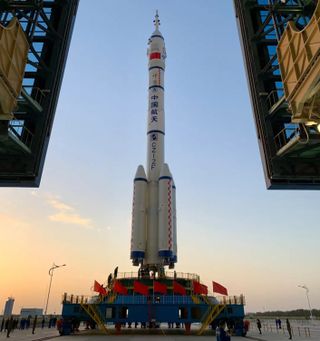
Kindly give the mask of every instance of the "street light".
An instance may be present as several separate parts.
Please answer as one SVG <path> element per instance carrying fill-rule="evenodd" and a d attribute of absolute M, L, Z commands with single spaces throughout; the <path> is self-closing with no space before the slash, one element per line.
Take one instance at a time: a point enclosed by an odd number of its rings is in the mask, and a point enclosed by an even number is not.
<path fill-rule="evenodd" d="M 309 298 L 309 290 L 307 286 L 305 285 L 298 285 L 298 287 L 305 289 L 306 293 L 307 300 L 309 308 L 310 314 L 310 320 L 314 320 L 313 319 L 312 311 Z"/>
<path fill-rule="evenodd" d="M 46 316 L 47 312 L 48 305 L 49 299 L 51 288 L 52 281 L 53 275 L 53 271 L 58 268 L 65 266 L 66 266 L 66 264 L 58 265 L 57 266 L 54 262 L 53 265 L 49 270 L 49 273 L 50 279 L 48 292 L 46 304 L 44 315 Z"/>

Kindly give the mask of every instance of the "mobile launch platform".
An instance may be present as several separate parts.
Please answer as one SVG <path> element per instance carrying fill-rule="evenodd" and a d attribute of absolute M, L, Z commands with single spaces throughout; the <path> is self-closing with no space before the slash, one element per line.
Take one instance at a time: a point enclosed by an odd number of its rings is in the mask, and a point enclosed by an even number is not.
<path fill-rule="evenodd" d="M 245 302 L 244 296 L 227 296 L 220 297 L 208 296 L 206 286 L 200 283 L 200 278 L 197 274 L 166 272 L 162 278 L 142 277 L 137 273 L 119 273 L 117 278 L 111 280 L 105 294 L 100 294 L 91 298 L 65 294 L 63 298 L 63 306 L 62 315 L 65 327 L 61 329 L 61 334 L 67 334 L 82 321 L 86 321 L 93 328 L 97 327 L 104 333 L 112 332 L 113 328 L 108 330 L 108 325 L 114 324 L 116 331 L 120 333 L 122 327 L 126 325 L 133 328 L 139 323 L 139 328 L 158 328 L 161 323 L 166 323 L 170 326 L 180 327 L 184 326 L 185 334 L 190 333 L 192 323 L 202 323 L 195 333 L 201 335 L 211 326 L 213 332 L 221 320 L 225 321 L 230 329 L 232 329 L 235 335 L 242 335 L 243 331 L 244 306 Z"/>

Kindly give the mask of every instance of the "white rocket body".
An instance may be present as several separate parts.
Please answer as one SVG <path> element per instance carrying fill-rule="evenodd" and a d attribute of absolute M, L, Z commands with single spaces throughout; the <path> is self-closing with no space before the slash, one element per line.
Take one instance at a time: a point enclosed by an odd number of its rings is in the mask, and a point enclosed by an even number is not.
<path fill-rule="evenodd" d="M 164 78 L 166 51 L 163 37 L 158 29 L 159 23 L 158 14 L 156 14 L 155 23 L 155 30 L 149 40 L 148 56 L 149 64 L 148 117 L 147 118 L 147 173 L 144 172 L 143 166 L 139 165 L 134 182 L 134 190 L 132 218 L 131 258 L 134 265 L 140 265 L 146 269 L 158 269 L 168 264 L 172 269 L 177 259 L 176 207 L 175 198 L 175 186 L 168 165 L 164 163 L 164 139 L 165 133 L 164 110 Z"/>

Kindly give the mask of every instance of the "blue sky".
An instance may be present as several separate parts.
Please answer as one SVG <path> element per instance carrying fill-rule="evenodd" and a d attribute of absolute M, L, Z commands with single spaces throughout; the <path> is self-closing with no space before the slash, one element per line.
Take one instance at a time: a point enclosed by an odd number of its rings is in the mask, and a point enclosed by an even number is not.
<path fill-rule="evenodd" d="M 0 272 L 5 275 L 0 284 L 0 310 L 9 295 L 16 297 L 15 311 L 23 307 L 43 307 L 49 282 L 48 270 L 52 262 L 68 266 L 55 272 L 49 311 L 59 311 L 61 293 L 89 294 L 94 278 L 102 283 L 118 264 L 120 272 L 135 271 L 129 260 L 129 250 L 133 180 L 138 164 L 146 164 L 146 129 L 148 76 L 147 67 L 147 41 L 152 32 L 155 9 L 159 10 L 161 24 L 160 29 L 165 39 L 167 54 L 165 80 L 165 113 L 166 117 L 165 158 L 173 175 L 177 188 L 178 258 L 177 271 L 197 273 L 208 287 L 213 279 L 226 286 L 231 294 L 244 294 L 247 299 L 247 311 L 307 308 L 304 291 L 296 285 L 305 284 L 309 287 L 311 304 L 319 309 L 320 277 L 318 267 L 319 224 L 317 220 L 319 193 L 307 191 L 270 191 L 266 190 L 232 1 L 188 0 L 135 1 L 123 0 L 114 1 L 82 0 L 79 7 L 40 189 L 1 189 L 0 227 L 2 231 L 3 256 L 0 262 Z"/>

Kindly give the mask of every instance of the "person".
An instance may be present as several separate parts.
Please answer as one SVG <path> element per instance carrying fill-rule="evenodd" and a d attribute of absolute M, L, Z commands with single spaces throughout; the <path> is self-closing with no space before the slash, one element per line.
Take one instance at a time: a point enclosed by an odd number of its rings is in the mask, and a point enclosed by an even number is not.
<path fill-rule="evenodd" d="M 279 317 L 278 322 L 279 329 L 281 329 L 281 323 L 282 323 L 280 318 Z"/>
<path fill-rule="evenodd" d="M 219 324 L 216 328 L 216 337 L 217 341 L 220 341 L 220 329 Z"/>
<path fill-rule="evenodd" d="M 12 315 L 9 321 L 9 317 L 7 321 L 8 321 L 8 322 L 6 330 L 7 328 L 7 335 L 6 335 L 8 339 L 10 336 L 10 334 L 12 330 L 13 322 L 13 318 Z"/>
<path fill-rule="evenodd" d="M 35 334 L 35 331 L 37 323 L 37 315 L 35 315 L 35 317 L 33 321 L 32 334 Z"/>
<path fill-rule="evenodd" d="M 286 322 L 287 328 L 289 336 L 289 339 L 292 339 L 292 331 L 290 323 L 287 317 Z"/>
<path fill-rule="evenodd" d="M 26 329 L 29 329 L 31 322 L 31 315 L 29 315 L 26 321 Z"/>
<path fill-rule="evenodd" d="M 257 327 L 259 331 L 259 334 L 262 334 L 261 329 L 262 326 L 261 323 L 260 319 L 257 319 Z"/>
<path fill-rule="evenodd" d="M 225 331 L 225 322 L 223 321 L 221 321 L 219 325 L 219 328 L 217 332 L 216 333 L 217 337 L 217 341 L 230 341 L 231 339 L 230 335 Z"/>

